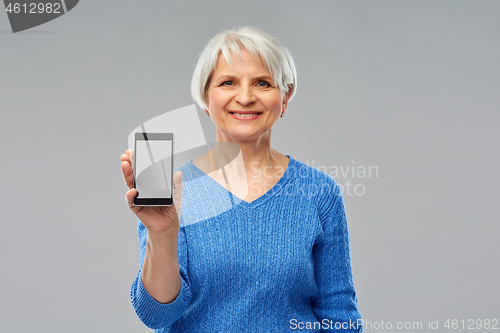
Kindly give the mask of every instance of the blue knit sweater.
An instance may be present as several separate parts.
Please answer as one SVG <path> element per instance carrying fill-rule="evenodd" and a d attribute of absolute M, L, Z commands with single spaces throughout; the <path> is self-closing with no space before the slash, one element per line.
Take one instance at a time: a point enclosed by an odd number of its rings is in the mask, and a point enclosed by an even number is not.
<path fill-rule="evenodd" d="M 131 288 L 132 304 L 138 316 L 145 325 L 162 333 L 191 332 L 331 332 L 362 332 L 362 326 L 357 324 L 360 317 L 352 275 L 348 229 L 344 205 L 339 186 L 326 174 L 289 157 L 289 164 L 283 176 L 269 191 L 251 203 L 240 200 L 190 162 L 183 166 L 183 202 L 178 244 L 181 291 L 172 303 L 162 304 L 153 299 L 143 287 L 140 270 Z M 139 220 L 140 263 L 142 268 L 146 247 L 147 230 Z"/>

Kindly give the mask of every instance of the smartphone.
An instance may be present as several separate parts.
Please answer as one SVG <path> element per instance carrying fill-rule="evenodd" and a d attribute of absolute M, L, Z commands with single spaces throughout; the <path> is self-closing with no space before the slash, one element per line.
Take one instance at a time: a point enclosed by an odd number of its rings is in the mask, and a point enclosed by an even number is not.
<path fill-rule="evenodd" d="M 133 201 L 133 206 L 171 206 L 173 203 L 173 133 L 135 133 L 134 147 L 133 176 L 133 186 L 138 192 Z"/>

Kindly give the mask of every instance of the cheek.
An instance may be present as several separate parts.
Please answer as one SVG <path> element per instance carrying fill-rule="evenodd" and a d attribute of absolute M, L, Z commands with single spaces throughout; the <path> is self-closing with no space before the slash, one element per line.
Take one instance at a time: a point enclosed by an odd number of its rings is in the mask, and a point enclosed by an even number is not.
<path fill-rule="evenodd" d="M 278 95 L 274 96 L 268 100 L 268 104 L 270 109 L 275 110 L 281 110 L 283 106 L 283 100 L 281 96 L 281 94 L 276 94 Z"/>
<path fill-rule="evenodd" d="M 217 109 L 224 108 L 224 107 L 227 103 L 228 98 L 223 95 L 225 94 L 215 93 L 214 93 L 209 96 L 209 104 L 211 109 Z"/>

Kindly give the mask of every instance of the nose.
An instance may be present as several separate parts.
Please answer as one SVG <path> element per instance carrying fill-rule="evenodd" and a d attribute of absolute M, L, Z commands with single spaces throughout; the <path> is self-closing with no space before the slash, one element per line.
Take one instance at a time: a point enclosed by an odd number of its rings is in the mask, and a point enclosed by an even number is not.
<path fill-rule="evenodd" d="M 249 105 L 255 101 L 255 97 L 251 87 L 245 87 L 240 87 L 237 92 L 235 99 L 237 102 L 243 106 Z"/>

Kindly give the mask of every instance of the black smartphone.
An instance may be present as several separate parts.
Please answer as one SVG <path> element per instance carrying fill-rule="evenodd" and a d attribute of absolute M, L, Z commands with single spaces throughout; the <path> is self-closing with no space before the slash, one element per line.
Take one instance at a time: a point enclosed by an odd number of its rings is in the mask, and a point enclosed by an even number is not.
<path fill-rule="evenodd" d="M 134 147 L 133 176 L 133 186 L 138 192 L 133 201 L 134 206 L 171 206 L 173 203 L 173 133 L 135 133 Z"/>

